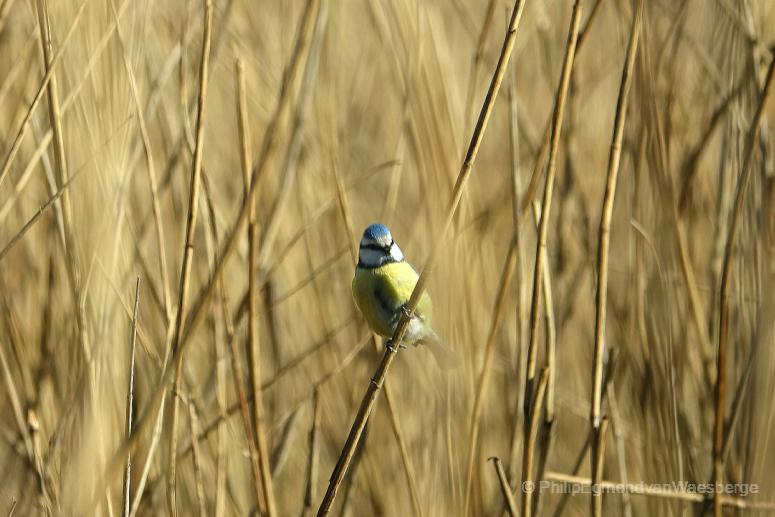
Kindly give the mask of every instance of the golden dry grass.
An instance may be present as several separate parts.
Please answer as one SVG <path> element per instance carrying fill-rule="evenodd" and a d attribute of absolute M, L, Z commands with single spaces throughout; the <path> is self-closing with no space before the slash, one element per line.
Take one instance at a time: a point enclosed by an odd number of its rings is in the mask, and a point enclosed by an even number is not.
<path fill-rule="evenodd" d="M 501 48 L 513 2 L 486 0 L 340 2 L 215 0 L 201 148 L 202 175 L 181 330 L 176 327 L 197 128 L 205 1 L 0 1 L 0 515 L 117 515 L 123 512 L 124 451 L 131 449 L 130 505 L 141 515 L 189 514 L 242 515 L 276 505 L 276 515 L 313 515 L 380 356 L 349 295 L 357 241 L 366 224 L 386 222 L 411 263 L 421 269 L 443 227 L 452 190 Z M 536 415 L 531 479 L 643 483 L 639 494 L 606 493 L 601 506 L 606 515 L 700 514 L 713 511 L 712 501 L 678 485 L 713 481 L 718 343 L 726 338 L 719 476 L 725 482 L 755 485 L 757 492 L 727 502 L 726 513 L 763 514 L 775 511 L 774 349 L 775 289 L 775 99 L 754 122 L 775 50 L 775 4 L 768 0 L 645 0 L 610 225 L 601 399 L 606 446 L 590 448 L 599 234 L 618 92 L 637 1 L 583 0 L 578 45 L 556 153 L 556 169 L 537 319 L 535 369 L 528 373 L 527 361 L 537 230 L 544 190 L 549 131 L 574 2 L 527 0 L 510 63 L 469 182 L 427 285 L 436 309 L 435 327 L 462 359 L 460 368 L 444 373 L 423 348 L 400 351 L 333 508 L 334 515 L 501 515 L 507 508 L 501 489 L 509 482 L 520 506 L 526 410 Z M 590 494 L 564 495 L 546 490 L 531 497 L 540 514 L 588 515 Z M 720 318 L 723 269 L 739 184 L 748 161 L 751 179 L 742 193 L 728 282 L 728 332 Z M 140 278 L 134 381 L 134 437 L 127 443 L 125 427 L 136 278 Z M 172 393 L 176 358 L 182 358 L 176 454 L 170 449 Z M 252 252 L 246 227 L 236 234 L 234 252 L 221 259 L 240 212 L 256 223 Z M 255 219 L 242 209 L 247 173 L 255 171 Z M 236 60 L 244 62 L 245 100 L 241 127 Z M 247 303 L 249 259 L 254 261 L 255 303 Z M 676 494 L 662 498 L 651 488 L 675 483 Z M 519 228 L 513 273 L 508 270 L 515 228 Z M 544 396 L 525 405 L 526 375 L 530 392 Z M 601 451 L 600 468 L 593 473 L 591 452 Z M 496 456 L 504 463 L 500 476 L 488 458 Z M 164 400 L 161 425 L 156 432 L 156 410 Z M 262 428 L 257 457 L 252 430 Z M 481 409 L 474 408 L 482 377 Z M 176 342 L 186 354 L 169 355 Z"/>

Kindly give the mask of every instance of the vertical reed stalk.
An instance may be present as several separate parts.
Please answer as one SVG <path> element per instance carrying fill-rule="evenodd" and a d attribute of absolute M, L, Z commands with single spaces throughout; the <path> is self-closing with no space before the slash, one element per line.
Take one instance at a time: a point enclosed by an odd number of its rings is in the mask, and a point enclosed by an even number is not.
<path fill-rule="evenodd" d="M 581 16 L 581 0 L 575 0 L 569 29 L 561 75 L 556 95 L 551 127 L 551 136 L 545 184 L 536 247 L 530 317 L 528 351 L 527 356 L 527 370 L 524 400 L 525 405 L 524 412 L 526 421 L 530 413 L 530 405 L 533 400 L 533 392 L 536 374 L 538 349 L 538 325 L 540 316 L 541 293 L 543 278 L 543 270 L 546 266 L 544 258 L 546 254 L 541 251 L 547 247 L 547 240 L 549 220 L 556 173 L 556 165 L 564 114 L 565 105 L 568 94 L 571 74 L 574 61 Z"/>
<path fill-rule="evenodd" d="M 320 431 L 321 416 L 320 405 L 320 398 L 319 389 L 314 390 L 312 403 L 313 409 L 313 413 L 308 442 L 309 444 L 309 452 L 307 466 L 307 479 L 302 517 L 306 517 L 311 515 L 316 497 L 316 484 L 318 475 L 319 465 Z"/>
<path fill-rule="evenodd" d="M 269 460 L 269 450 L 264 427 L 264 416 L 263 399 L 261 393 L 261 364 L 259 334 L 258 280 L 255 271 L 259 254 L 259 226 L 256 218 L 255 204 L 249 205 L 249 222 L 247 230 L 248 242 L 248 259 L 247 263 L 248 289 L 248 367 L 253 399 L 253 428 L 260 473 L 260 481 L 266 504 L 266 517 L 278 516 Z M 238 74 L 240 105 L 241 160 L 243 172 L 246 199 L 251 186 L 250 163 L 247 135 L 249 135 L 249 125 L 245 116 L 246 112 L 244 77 L 243 69 L 238 61 Z"/>
<path fill-rule="evenodd" d="M 174 335 L 171 350 L 175 368 L 174 385 L 172 396 L 168 484 L 167 500 L 169 513 L 173 517 L 177 515 L 176 496 L 176 465 L 180 393 L 182 376 L 183 354 L 178 352 L 183 332 L 183 327 L 187 313 L 191 271 L 193 263 L 194 241 L 198 214 L 204 141 L 204 127 L 212 29 L 213 8 L 212 0 L 203 0 L 205 13 L 203 23 L 203 41 L 200 60 L 198 105 L 197 109 L 196 138 L 189 188 L 189 197 L 184 250 L 180 278 L 179 296 Z"/>
<path fill-rule="evenodd" d="M 521 493 L 522 517 L 530 517 L 532 513 L 532 498 L 536 489 L 536 485 L 532 474 L 537 436 L 542 407 L 545 399 L 546 389 L 548 382 L 548 371 L 545 367 L 541 373 L 535 395 L 535 400 L 531 401 L 530 406 L 531 411 L 526 420 L 525 429 L 525 436 L 523 452 Z"/>
<path fill-rule="evenodd" d="M 641 0 L 636 8 L 633 17 L 625 63 L 623 68 L 614 122 L 613 134 L 609 157 L 606 185 L 599 228 L 597 267 L 598 281 L 596 300 L 595 341 L 593 364 L 593 382 L 590 420 L 595 437 L 593 441 L 602 445 L 604 429 L 600 425 L 603 390 L 603 363 L 605 347 L 605 330 L 608 276 L 608 268 L 610 237 L 610 228 L 621 154 L 621 148 L 627 111 L 628 97 L 639 39 L 643 5 Z M 600 480 L 597 470 L 602 464 L 594 456 L 592 462 L 592 480 Z M 593 493 L 592 505 L 593 513 L 600 510 L 601 498 L 596 498 Z"/>
<path fill-rule="evenodd" d="M 260 451 L 258 445 L 259 430 L 256 426 L 258 422 L 259 407 L 255 402 L 252 423 L 249 417 L 247 400 L 242 385 L 243 374 L 236 345 L 236 337 L 231 320 L 231 314 L 226 314 L 231 332 L 230 342 L 234 345 L 232 349 L 232 360 L 235 379 L 240 379 L 238 389 L 243 412 L 245 429 L 253 466 L 254 484 L 259 507 L 268 514 L 268 499 L 265 478 L 267 474 L 263 468 L 267 462 L 260 459 L 262 454 L 266 461 L 267 450 Z M 258 361 L 258 345 L 256 304 L 257 296 L 255 284 L 256 280 L 254 270 L 256 254 L 258 226 L 256 220 L 254 203 L 248 208 L 249 214 L 248 237 L 249 244 L 248 259 L 248 304 L 249 320 L 248 341 L 249 374 L 251 382 L 251 393 L 254 401 L 260 400 L 260 377 L 254 378 L 255 373 L 253 360 Z M 247 101 L 243 62 L 239 58 L 236 62 L 236 75 L 238 123 L 240 142 L 240 158 L 246 195 L 250 187 L 250 168 L 252 161 L 250 150 L 250 129 L 247 110 Z M 226 300 L 223 309 L 227 309 Z"/>
<path fill-rule="evenodd" d="M 775 57 L 771 59 L 757 108 L 749 129 L 745 145 L 744 159 L 737 186 L 731 221 L 729 225 L 726 241 L 719 293 L 719 340 L 717 360 L 717 375 L 715 389 L 715 412 L 713 458 L 713 483 L 717 488 L 713 499 L 714 513 L 716 517 L 720 517 L 722 513 L 722 499 L 717 487 L 723 482 L 724 458 L 723 460 L 726 391 L 727 361 L 729 334 L 729 286 L 731 278 L 733 255 L 735 250 L 738 230 L 742 216 L 743 204 L 751 174 L 755 146 L 775 75 Z"/>
<path fill-rule="evenodd" d="M 603 417 L 600 422 L 596 435 L 595 442 L 593 448 L 593 476 L 591 480 L 591 513 L 593 517 L 602 517 L 603 493 L 603 471 L 605 455 L 605 441 L 608 424 L 608 417 Z"/>
<path fill-rule="evenodd" d="M 131 435 L 132 428 L 134 397 L 135 352 L 136 348 L 140 282 L 140 278 L 137 276 L 135 288 L 135 298 L 132 319 L 130 338 L 130 354 L 128 380 L 128 384 L 125 419 L 125 437 Z M 131 454 L 127 454 L 123 488 L 123 498 L 122 513 L 123 517 L 129 517 L 130 509 L 131 496 L 130 492 L 131 482 Z"/>

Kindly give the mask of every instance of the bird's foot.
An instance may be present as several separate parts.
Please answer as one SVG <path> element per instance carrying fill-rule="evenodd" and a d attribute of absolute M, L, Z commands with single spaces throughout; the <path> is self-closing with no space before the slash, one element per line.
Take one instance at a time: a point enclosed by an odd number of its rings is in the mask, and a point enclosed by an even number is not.
<path fill-rule="evenodd" d="M 393 343 L 392 339 L 386 341 L 386 345 L 385 345 L 388 350 L 394 353 L 396 352 L 396 349 Z M 401 349 L 406 349 L 406 345 L 400 344 L 398 348 Z"/>
<path fill-rule="evenodd" d="M 408 318 L 412 317 L 411 316 L 411 313 L 407 304 L 403 304 L 400 306 L 400 310 L 402 314 Z"/>

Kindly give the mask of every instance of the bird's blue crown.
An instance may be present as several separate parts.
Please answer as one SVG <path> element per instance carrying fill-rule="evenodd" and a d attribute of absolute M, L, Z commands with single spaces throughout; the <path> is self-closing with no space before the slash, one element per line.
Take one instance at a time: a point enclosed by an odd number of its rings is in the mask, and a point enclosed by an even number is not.
<path fill-rule="evenodd" d="M 368 226 L 364 231 L 363 238 L 378 242 L 390 236 L 390 230 L 384 225 L 379 223 L 375 223 Z"/>

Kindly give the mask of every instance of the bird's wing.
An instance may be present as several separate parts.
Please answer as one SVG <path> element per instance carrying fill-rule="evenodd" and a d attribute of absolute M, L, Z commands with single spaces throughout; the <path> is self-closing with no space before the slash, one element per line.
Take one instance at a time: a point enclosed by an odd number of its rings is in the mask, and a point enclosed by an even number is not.
<path fill-rule="evenodd" d="M 382 321 L 390 322 L 390 326 L 394 327 L 400 317 L 400 302 L 396 303 L 395 291 L 387 277 L 381 276 L 379 281 L 374 283 L 374 295 L 376 302 L 376 308 Z"/>
<path fill-rule="evenodd" d="M 382 310 L 397 322 L 401 315 L 401 306 L 408 303 L 418 279 L 418 273 L 406 262 L 389 264 L 383 268 L 380 281 L 376 283 L 375 295 Z M 432 312 L 432 306 L 430 298 L 425 292 L 416 307 L 415 315 L 426 322 L 430 317 Z"/>

